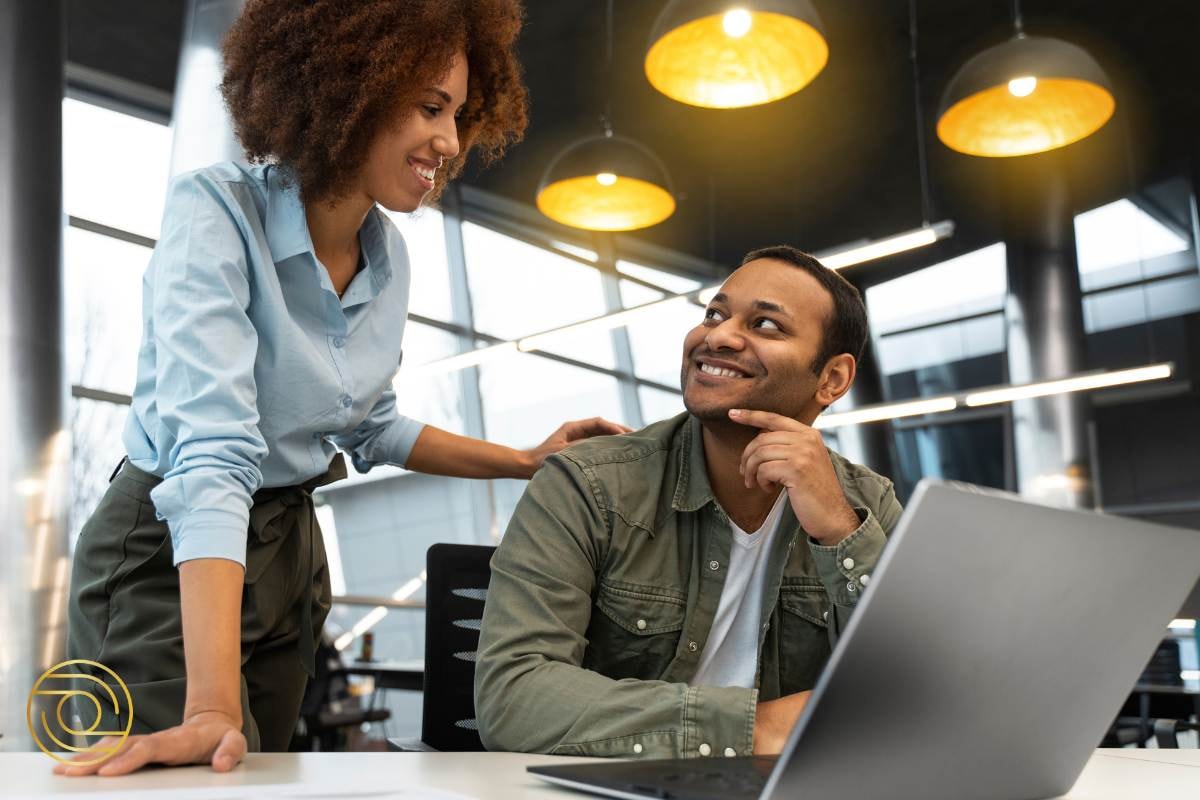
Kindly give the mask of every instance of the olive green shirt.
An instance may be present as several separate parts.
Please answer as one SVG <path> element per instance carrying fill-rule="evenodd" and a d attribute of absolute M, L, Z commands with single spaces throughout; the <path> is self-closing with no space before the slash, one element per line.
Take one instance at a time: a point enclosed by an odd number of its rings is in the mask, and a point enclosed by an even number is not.
<path fill-rule="evenodd" d="M 859 515 L 861 526 L 836 546 L 821 546 L 806 537 L 788 503 L 768 557 L 759 640 L 757 688 L 690 686 L 718 607 L 731 550 L 731 524 L 709 487 L 700 422 L 685 413 L 627 435 L 589 439 L 547 459 L 520 500 L 493 561 L 475 674 L 475 701 L 481 739 L 489 749 L 588 756 L 669 757 L 752 753 L 756 703 L 812 688 L 874 567 L 902 510 L 890 481 L 829 451 L 847 500 Z"/>

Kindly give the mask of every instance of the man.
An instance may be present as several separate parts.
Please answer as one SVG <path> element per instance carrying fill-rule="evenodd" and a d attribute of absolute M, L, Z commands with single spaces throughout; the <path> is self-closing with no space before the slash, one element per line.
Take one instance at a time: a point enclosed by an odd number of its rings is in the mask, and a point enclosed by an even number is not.
<path fill-rule="evenodd" d="M 709 304 L 701 323 L 685 337 L 681 381 L 687 413 L 628 435 L 589 440 L 548 459 L 522 497 L 494 559 L 476 670 L 476 707 L 482 741 L 491 749 L 590 756 L 669 757 L 779 753 L 872 571 L 901 510 L 890 481 L 827 450 L 812 424 L 820 413 L 850 389 L 867 335 L 866 311 L 857 291 L 841 277 L 795 247 L 780 246 L 751 251 Z"/>

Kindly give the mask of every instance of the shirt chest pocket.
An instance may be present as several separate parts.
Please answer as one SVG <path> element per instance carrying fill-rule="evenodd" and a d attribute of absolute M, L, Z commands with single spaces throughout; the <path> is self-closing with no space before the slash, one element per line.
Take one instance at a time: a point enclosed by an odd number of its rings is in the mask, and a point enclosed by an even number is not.
<path fill-rule="evenodd" d="M 661 588 L 601 582 L 587 633 L 588 643 L 583 666 L 612 678 L 658 679 L 674 657 L 685 616 L 685 603 L 683 599 L 663 592 Z"/>
<path fill-rule="evenodd" d="M 780 611 L 780 686 L 782 695 L 812 689 L 831 652 L 828 636 L 826 613 L 829 608 L 828 598 L 821 584 L 796 583 L 790 584 L 785 583 L 781 588 L 779 599 Z"/>

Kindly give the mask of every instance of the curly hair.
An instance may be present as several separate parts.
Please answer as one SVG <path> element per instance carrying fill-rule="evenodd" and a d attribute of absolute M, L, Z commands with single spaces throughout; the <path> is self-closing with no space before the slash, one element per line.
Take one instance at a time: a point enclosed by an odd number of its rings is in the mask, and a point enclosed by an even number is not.
<path fill-rule="evenodd" d="M 457 52 L 466 53 L 469 76 L 467 97 L 457 126 L 461 152 L 439 171 L 431 199 L 436 200 L 448 181 L 460 173 L 470 152 L 477 147 L 486 165 L 498 159 L 508 145 L 521 139 L 527 123 L 527 93 L 514 50 L 524 13 L 518 0 L 250 0 L 227 34 L 223 49 L 225 71 L 221 89 L 239 140 L 251 162 L 280 164 L 298 182 L 304 201 L 333 201 L 344 195 L 363 167 L 375 136 L 415 104 L 420 93 L 446 75 Z"/>

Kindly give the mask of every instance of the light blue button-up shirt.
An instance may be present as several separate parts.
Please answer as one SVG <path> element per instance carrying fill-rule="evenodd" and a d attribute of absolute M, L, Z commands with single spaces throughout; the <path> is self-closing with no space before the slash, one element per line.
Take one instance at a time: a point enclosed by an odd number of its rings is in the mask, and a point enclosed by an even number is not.
<path fill-rule="evenodd" d="M 144 277 L 143 330 L 133 402 L 123 438 L 132 465 L 165 479 L 151 493 L 158 517 L 169 524 L 176 562 L 215 556 L 244 564 L 251 495 L 260 488 L 296 485 L 325 472 L 338 447 L 348 451 L 360 472 L 380 463 L 404 465 L 423 425 L 398 415 L 391 383 L 399 364 L 408 303 L 410 267 L 403 237 L 379 209 L 372 209 L 359 232 L 363 264 L 340 300 L 325 269 L 316 259 L 297 187 L 284 185 L 279 167 L 245 168 L 227 162 L 177 177 L 169 190 L 160 237 Z"/>

